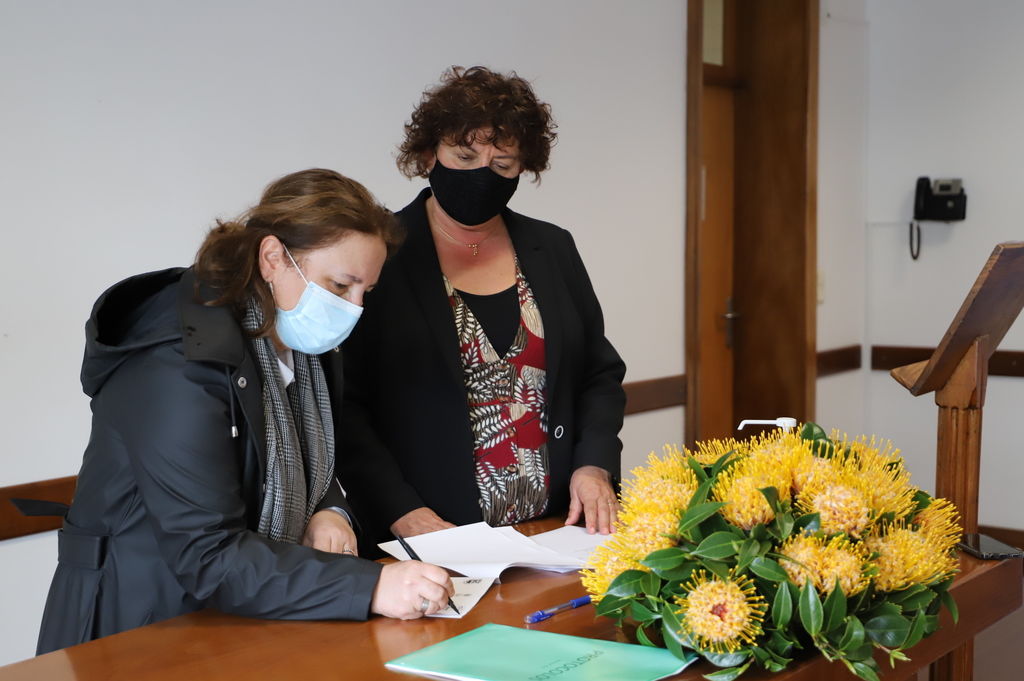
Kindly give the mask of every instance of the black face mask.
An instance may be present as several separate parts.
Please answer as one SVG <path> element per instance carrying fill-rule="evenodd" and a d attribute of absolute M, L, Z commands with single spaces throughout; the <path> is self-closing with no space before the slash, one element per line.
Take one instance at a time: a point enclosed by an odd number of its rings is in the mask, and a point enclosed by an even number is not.
<path fill-rule="evenodd" d="M 473 226 L 482 224 L 500 213 L 504 208 L 517 189 L 519 177 L 511 178 L 503 177 L 487 167 L 468 170 L 453 170 L 442 165 L 436 160 L 429 176 L 429 182 L 434 196 L 443 210 L 453 219 L 466 226 Z"/>

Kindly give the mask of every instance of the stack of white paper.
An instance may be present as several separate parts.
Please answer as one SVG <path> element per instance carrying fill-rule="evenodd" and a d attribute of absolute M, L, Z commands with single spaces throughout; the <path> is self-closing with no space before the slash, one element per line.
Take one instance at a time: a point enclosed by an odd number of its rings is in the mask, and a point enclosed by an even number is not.
<path fill-rule="evenodd" d="M 511 527 L 492 527 L 483 522 L 405 538 L 424 562 L 436 564 L 469 577 L 496 579 L 504 569 L 516 566 L 563 572 L 578 570 L 585 565 L 590 552 L 608 536 L 602 535 L 588 535 L 582 527 L 566 527 L 529 538 Z M 409 558 L 397 540 L 380 544 L 384 551 L 401 560 Z"/>

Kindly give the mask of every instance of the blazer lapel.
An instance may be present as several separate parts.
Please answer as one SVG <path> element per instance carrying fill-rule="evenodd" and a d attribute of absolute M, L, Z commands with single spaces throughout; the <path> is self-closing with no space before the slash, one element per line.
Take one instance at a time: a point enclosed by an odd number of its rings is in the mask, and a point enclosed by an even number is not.
<path fill-rule="evenodd" d="M 411 204 L 397 214 L 407 229 L 406 241 L 396 259 L 401 261 L 407 279 L 406 283 L 420 307 L 443 360 L 455 381 L 461 385 L 463 381 L 458 339 L 451 308 L 443 283 L 441 270 L 430 232 L 425 209 L 425 202 L 431 191 L 425 188 Z"/>
<path fill-rule="evenodd" d="M 546 369 L 549 400 L 556 382 L 561 356 L 563 331 L 562 316 L 564 289 L 557 271 L 536 232 L 522 216 L 506 209 L 503 214 L 521 269 L 532 291 L 541 313 L 544 332 Z"/>

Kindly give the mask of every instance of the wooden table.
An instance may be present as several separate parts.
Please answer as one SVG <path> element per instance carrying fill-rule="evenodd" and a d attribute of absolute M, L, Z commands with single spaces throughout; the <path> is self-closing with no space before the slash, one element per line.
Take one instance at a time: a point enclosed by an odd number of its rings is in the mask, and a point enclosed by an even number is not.
<path fill-rule="evenodd" d="M 210 681 L 234 679 L 357 679 L 361 681 L 414 678 L 385 670 L 384 662 L 489 622 L 613 640 L 624 640 L 623 636 L 608 620 L 595 618 L 592 606 L 565 612 L 537 625 L 523 625 L 523 615 L 584 594 L 576 573 L 560 574 L 518 568 L 505 571 L 502 584 L 494 585 L 477 606 L 462 619 L 424 619 L 404 622 L 375 616 L 367 622 L 291 622 L 248 619 L 208 610 L 181 616 L 0 668 L 0 681 Z M 960 608 L 960 623 L 954 627 L 944 612 L 941 629 L 909 652 L 912 661 L 887 672 L 883 678 L 891 681 L 910 677 L 919 669 L 1018 608 L 1022 602 L 1022 561 L 982 562 L 965 555 L 961 573 L 952 589 Z M 776 675 L 751 670 L 742 679 L 788 681 L 850 681 L 854 679 L 841 664 L 830 664 L 819 655 Z M 714 668 L 697 664 L 675 678 L 694 681 Z M 543 520 L 519 528 L 530 535 L 557 526 L 557 520 Z"/>

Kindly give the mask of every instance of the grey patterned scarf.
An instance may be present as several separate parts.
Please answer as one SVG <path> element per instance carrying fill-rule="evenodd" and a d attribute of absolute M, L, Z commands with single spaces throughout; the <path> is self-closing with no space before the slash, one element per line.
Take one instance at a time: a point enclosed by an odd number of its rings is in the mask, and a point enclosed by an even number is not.
<path fill-rule="evenodd" d="M 294 382 L 285 390 L 282 386 L 277 354 L 269 337 L 252 338 L 252 344 L 263 379 L 262 397 L 266 428 L 266 448 L 267 454 L 265 488 L 258 530 L 259 534 L 271 539 L 296 543 L 300 540 L 307 524 L 315 509 L 326 493 L 333 476 L 335 443 L 329 394 L 321 365 L 317 356 L 294 351 Z M 249 300 L 242 327 L 251 332 L 262 324 L 263 314 L 255 300 Z"/>

